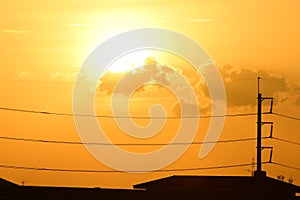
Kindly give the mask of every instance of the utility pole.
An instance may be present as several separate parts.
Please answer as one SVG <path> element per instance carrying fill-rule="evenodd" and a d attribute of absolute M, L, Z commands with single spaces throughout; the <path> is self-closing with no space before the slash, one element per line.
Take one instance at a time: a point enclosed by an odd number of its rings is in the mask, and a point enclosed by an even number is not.
<path fill-rule="evenodd" d="M 262 125 L 267 124 L 271 125 L 270 137 L 272 137 L 273 123 L 274 122 L 262 122 L 262 104 L 263 100 L 268 99 L 266 100 L 271 100 L 270 111 L 269 113 L 272 113 L 273 103 L 273 98 L 267 97 L 262 97 L 262 95 L 260 91 L 260 82 L 261 78 L 259 76 L 258 78 L 258 87 L 257 106 L 257 168 L 254 174 L 254 176 L 259 177 L 264 177 L 266 176 L 266 172 L 264 171 L 262 171 L 262 150 L 265 149 L 271 149 L 270 157 L 270 161 L 268 162 L 271 162 L 272 158 L 272 151 L 273 147 L 262 147 Z"/>
<path fill-rule="evenodd" d="M 262 112 L 262 94 L 260 92 L 260 77 L 258 77 L 258 94 L 257 101 L 258 99 L 257 106 L 257 173 L 261 173 L 262 169 L 261 154 L 262 148 L 261 143 L 261 139 L 262 121 L 262 116 L 261 118 Z"/>

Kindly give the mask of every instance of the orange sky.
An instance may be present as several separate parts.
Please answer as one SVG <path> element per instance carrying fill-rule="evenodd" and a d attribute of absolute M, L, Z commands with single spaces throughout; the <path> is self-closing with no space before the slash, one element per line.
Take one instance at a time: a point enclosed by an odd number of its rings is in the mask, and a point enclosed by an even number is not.
<path fill-rule="evenodd" d="M 52 1 L 48 2 L 30 1 L 1 1 L 0 13 L 0 39 L 1 67 L 0 84 L 1 92 L 0 107 L 4 107 L 72 113 L 72 102 L 73 84 L 81 65 L 93 49 L 110 37 L 118 33 L 136 28 L 150 27 L 171 29 L 189 36 L 203 46 L 220 69 L 227 92 L 228 113 L 239 113 L 256 112 L 256 79 L 258 75 L 262 76 L 262 94 L 275 97 L 274 110 L 280 113 L 300 117 L 300 87 L 299 74 L 300 58 L 298 54 L 300 45 L 299 13 L 300 3 L 292 0 L 271 2 L 251 1 L 247 2 L 233 1 L 185 1 L 177 0 L 168 2 L 127 0 L 115 1 Z M 81 145 L 48 144 L 5 140 L 1 140 L 0 164 L 40 167 L 78 169 L 111 169 L 98 161 Z M 20 184 L 23 180 L 27 185 L 61 185 L 74 186 L 129 187 L 133 184 L 174 174 L 176 172 L 137 174 L 115 173 L 100 174 L 88 173 L 51 172 L 5 169 L 0 168 L 0 176 Z M 34 114 L 6 111 L 0 111 L 1 124 L 0 136 L 57 140 L 80 141 L 72 117 Z M 218 144 L 210 154 L 202 160 L 197 157 L 201 145 L 194 145 L 177 161 L 166 169 L 211 166 L 250 163 L 255 151 L 255 141 L 240 143 Z M 154 87 L 143 88 L 134 94 L 130 108 L 133 115 L 147 115 L 149 107 L 155 103 L 162 103 L 170 116 L 179 114 L 174 111 L 175 99 L 166 89 Z M 185 62 L 171 55 L 163 55 L 159 53 L 155 57 L 160 63 L 175 67 L 186 77 L 197 93 L 197 97 L 201 105 L 201 115 L 209 114 L 209 96 L 201 79 Z M 224 129 L 220 138 L 225 139 L 256 137 L 256 116 L 239 118 L 226 118 Z M 263 143 L 274 146 L 273 160 L 296 167 L 300 167 L 299 146 L 271 140 Z M 95 95 L 97 112 L 101 114 L 110 114 L 109 103 L 112 85 L 124 74 L 113 72 L 104 77 L 100 88 Z M 300 142 L 299 121 L 291 120 L 274 116 L 268 116 L 264 119 L 275 121 L 274 136 Z M 222 170 L 179 172 L 175 174 L 214 175 L 250 175 L 248 167 Z M 272 165 L 267 165 L 263 167 L 272 178 L 280 174 L 295 178 L 295 183 L 300 184 L 300 175 L 299 171 Z M 109 136 L 117 143 L 132 141 L 122 135 L 111 119 L 98 119 L 104 128 L 114 133 Z M 158 138 L 152 138 L 150 142 L 167 142 L 178 125 L 178 120 L 168 120 Z M 201 119 L 199 131 L 194 141 L 203 141 L 210 119 Z M 138 56 L 139 63 L 156 52 L 150 52 Z M 135 147 L 132 151 L 149 151 L 154 149 Z M 268 161 L 268 152 L 264 150 L 263 159 Z M 138 62 L 132 58 L 127 61 L 134 65 Z M 145 125 L 145 121 L 140 120 L 136 122 Z M 268 130 L 265 126 L 266 135 Z"/>

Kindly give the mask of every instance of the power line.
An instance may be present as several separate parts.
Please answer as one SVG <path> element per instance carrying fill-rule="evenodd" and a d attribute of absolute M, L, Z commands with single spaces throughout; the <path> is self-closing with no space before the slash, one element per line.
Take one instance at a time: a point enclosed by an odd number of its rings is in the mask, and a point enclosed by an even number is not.
<path fill-rule="evenodd" d="M 124 118 L 143 119 L 176 119 L 191 118 L 189 119 L 196 118 L 207 118 L 230 117 L 239 117 L 254 116 L 257 114 L 255 113 L 238 113 L 234 114 L 216 115 L 196 116 L 166 116 L 168 117 L 160 116 L 156 116 L 152 117 L 148 116 L 122 116 L 102 115 L 97 115 L 81 114 L 77 114 L 53 112 L 43 111 L 33 110 L 21 109 L 5 107 L 0 107 L 0 110 L 10 111 L 19 112 L 29 113 L 40 114 L 49 115 L 68 116 L 88 117 L 105 118 L 114 118 L 112 119 L 119 118 Z M 268 112 L 264 113 L 262 114 L 271 114 Z"/>
<path fill-rule="evenodd" d="M 11 140 L 28 142 L 43 143 L 63 144 L 78 145 L 100 145 L 107 146 L 111 145 L 122 146 L 155 146 L 174 145 L 186 145 L 190 144 L 192 145 L 201 144 L 220 143 L 230 143 L 239 142 L 252 141 L 257 139 L 255 138 L 244 138 L 238 139 L 220 140 L 216 141 L 198 142 L 189 142 L 191 143 L 186 142 L 168 143 L 86 143 L 74 141 L 70 141 L 50 140 L 36 139 L 28 138 L 10 137 L 4 136 L 0 136 L 0 139 L 7 140 Z M 264 137 L 261 139 L 267 139 L 271 137 L 269 137 Z"/>
<path fill-rule="evenodd" d="M 299 170 L 300 172 L 300 168 L 292 166 L 290 166 L 288 165 L 275 162 L 270 162 L 273 164 L 284 167 L 296 170 Z"/>
<path fill-rule="evenodd" d="M 205 167 L 185 168 L 166 169 L 154 170 L 156 171 L 138 170 L 119 171 L 113 170 L 104 170 L 84 169 L 69 169 L 57 168 L 37 167 L 32 167 L 13 165 L 6 165 L 4 164 L 0 165 L 0 168 L 10 169 L 23 170 L 44 171 L 64 172 L 83 173 L 121 173 L 126 172 L 139 173 L 137 172 L 143 173 L 152 172 L 150 173 L 165 172 L 171 172 L 190 171 L 194 171 L 209 170 L 220 169 L 233 168 L 251 166 L 257 163 L 248 163 L 244 164 L 237 164 L 227 165 L 215 166 Z M 262 164 L 272 164 L 300 171 L 300 168 L 276 162 L 262 162 Z"/>
<path fill-rule="evenodd" d="M 169 172 L 188 171 L 194 171 L 207 170 L 220 169 L 233 168 L 251 166 L 254 164 L 252 163 L 248 163 L 246 164 L 240 164 L 226 165 L 218 166 L 204 167 L 186 168 L 166 169 L 162 169 L 153 171 L 141 170 L 131 170 L 125 171 L 107 170 L 103 170 L 83 169 L 68 169 L 56 168 L 36 167 L 17 166 L 15 165 L 3 165 L 5 164 L 0 165 L 0 168 L 12 169 L 23 170 L 45 171 L 65 172 L 85 173 L 116 173 L 131 172 L 136 173 L 141 172 L 152 172 L 150 173 L 157 172 Z M 262 164 L 267 164 L 267 162 L 266 162 Z"/>
<path fill-rule="evenodd" d="M 300 143 L 288 140 L 279 138 L 277 137 L 272 137 L 272 139 L 273 139 L 284 142 L 292 144 L 299 145 L 300 147 Z"/>
<path fill-rule="evenodd" d="M 271 82 L 280 84 L 285 85 L 286 83 L 287 82 L 275 80 L 266 78 L 261 78 L 262 80 Z"/>
<path fill-rule="evenodd" d="M 300 121 L 300 118 L 286 115 L 285 114 L 275 113 L 271 113 L 277 116 L 283 117 L 286 118 Z"/>
<path fill-rule="evenodd" d="M 256 113 L 237 113 L 233 114 L 217 115 L 196 116 L 166 116 L 168 117 L 158 116 L 151 117 L 149 116 L 122 116 L 102 115 L 96 115 L 82 114 L 62 113 L 57 112 L 41 111 L 35 110 L 21 109 L 5 107 L 0 107 L 0 110 L 10 111 L 19 112 L 29 113 L 40 114 L 48 115 L 69 116 L 89 117 L 106 118 L 124 118 L 145 119 L 172 119 L 193 118 L 209 118 L 216 117 L 214 118 L 221 117 L 238 117 L 255 116 L 258 114 Z M 261 114 L 271 114 L 282 117 L 286 118 L 300 121 L 300 118 L 274 112 L 265 112 Z"/>
<path fill-rule="evenodd" d="M 262 80 L 271 82 L 283 85 L 285 86 L 288 85 L 295 87 L 299 87 L 299 85 L 294 83 L 285 82 L 285 80 L 281 81 L 271 79 L 265 78 L 261 78 Z"/>
<path fill-rule="evenodd" d="M 52 115 L 56 115 L 69 116 L 73 116 L 73 114 L 66 113 L 62 113 L 50 112 L 44 111 L 30 110 L 22 109 L 12 108 L 4 107 L 0 107 L 0 110 L 11 111 L 17 112 L 32 113 L 37 114 Z M 80 116 L 91 116 L 89 115 L 77 115 Z"/>

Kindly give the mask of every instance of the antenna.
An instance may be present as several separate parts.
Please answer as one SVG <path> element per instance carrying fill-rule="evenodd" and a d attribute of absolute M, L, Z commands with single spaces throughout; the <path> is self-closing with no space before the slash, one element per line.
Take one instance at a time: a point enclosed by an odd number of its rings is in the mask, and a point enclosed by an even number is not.
<path fill-rule="evenodd" d="M 22 180 L 21 183 L 22 186 L 25 186 L 25 183 L 30 182 L 28 181 Z"/>
<path fill-rule="evenodd" d="M 261 77 L 258 77 L 258 85 L 257 83 L 258 89 L 258 93 L 260 93 L 260 83 Z"/>
<path fill-rule="evenodd" d="M 252 158 L 252 162 L 250 167 L 251 168 L 246 171 L 249 172 L 250 172 L 252 177 L 253 175 L 254 177 L 255 165 L 255 154 Z"/>
<path fill-rule="evenodd" d="M 252 176 L 254 176 L 255 163 L 255 159 L 253 156 L 252 159 L 251 172 Z"/>

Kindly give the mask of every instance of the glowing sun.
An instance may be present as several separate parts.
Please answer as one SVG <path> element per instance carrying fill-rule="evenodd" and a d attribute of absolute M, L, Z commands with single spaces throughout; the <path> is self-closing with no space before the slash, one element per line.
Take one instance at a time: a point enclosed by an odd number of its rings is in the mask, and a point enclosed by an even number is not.
<path fill-rule="evenodd" d="M 146 59 L 152 56 L 149 55 L 152 55 L 152 52 L 145 50 L 140 51 L 132 52 L 121 57 L 111 64 L 111 65 L 108 70 L 109 72 L 114 73 L 124 73 L 129 71 L 135 68 L 143 66 L 145 63 L 145 59 Z"/>

